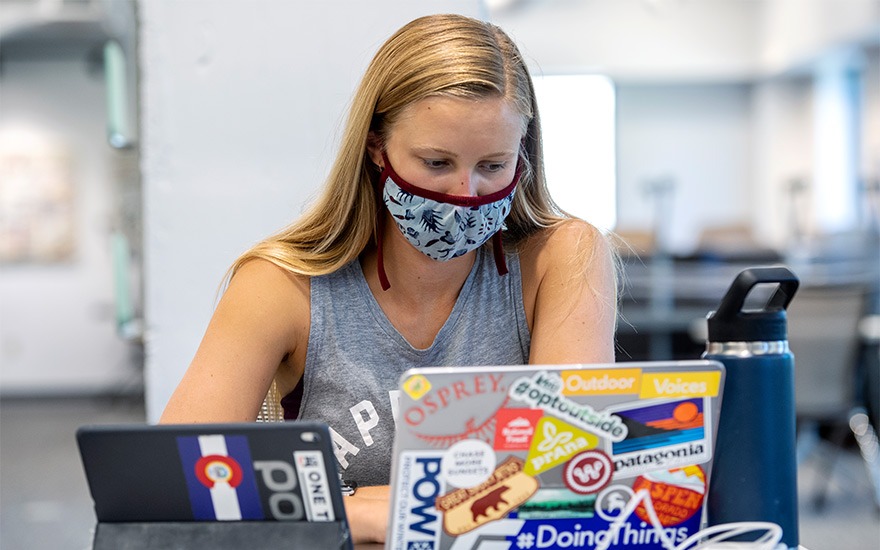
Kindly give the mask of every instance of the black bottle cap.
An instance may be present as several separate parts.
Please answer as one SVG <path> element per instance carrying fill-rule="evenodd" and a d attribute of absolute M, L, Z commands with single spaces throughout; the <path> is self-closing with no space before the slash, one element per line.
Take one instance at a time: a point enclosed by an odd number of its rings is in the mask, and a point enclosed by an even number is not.
<path fill-rule="evenodd" d="M 787 340 L 787 322 L 786 309 L 797 290 L 800 281 L 787 267 L 759 267 L 747 269 L 739 273 L 723 298 L 717 310 L 708 314 L 708 342 L 755 342 Z M 755 286 L 762 283 L 778 283 L 779 287 L 761 310 L 743 310 L 746 298 Z"/>

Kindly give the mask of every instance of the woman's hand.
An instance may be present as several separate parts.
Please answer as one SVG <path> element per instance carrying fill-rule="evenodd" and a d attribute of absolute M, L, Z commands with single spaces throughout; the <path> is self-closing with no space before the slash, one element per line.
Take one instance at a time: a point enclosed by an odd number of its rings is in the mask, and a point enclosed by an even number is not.
<path fill-rule="evenodd" d="M 373 542 L 384 543 L 389 518 L 390 496 L 390 486 L 385 486 L 359 487 L 354 496 L 343 497 L 345 508 L 354 543 L 369 543 Z"/>

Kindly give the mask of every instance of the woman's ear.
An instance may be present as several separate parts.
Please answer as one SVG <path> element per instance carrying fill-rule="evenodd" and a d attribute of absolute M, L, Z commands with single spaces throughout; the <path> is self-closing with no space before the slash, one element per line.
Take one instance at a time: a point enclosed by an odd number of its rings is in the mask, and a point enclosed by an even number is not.
<path fill-rule="evenodd" d="M 371 160 L 375 166 L 381 169 L 384 167 L 382 140 L 378 133 L 371 130 L 368 134 L 366 148 Z"/>

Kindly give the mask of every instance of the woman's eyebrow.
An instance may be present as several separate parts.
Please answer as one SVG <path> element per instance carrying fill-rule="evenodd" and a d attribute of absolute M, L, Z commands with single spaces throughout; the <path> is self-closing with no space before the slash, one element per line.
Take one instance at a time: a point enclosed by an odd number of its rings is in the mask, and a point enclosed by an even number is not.
<path fill-rule="evenodd" d="M 422 154 L 429 153 L 433 153 L 448 156 L 456 159 L 459 155 L 453 152 L 440 147 L 428 146 L 415 146 L 413 149 L 414 152 Z M 512 156 L 516 154 L 514 151 L 501 151 L 484 155 L 485 158 L 501 157 Z"/>

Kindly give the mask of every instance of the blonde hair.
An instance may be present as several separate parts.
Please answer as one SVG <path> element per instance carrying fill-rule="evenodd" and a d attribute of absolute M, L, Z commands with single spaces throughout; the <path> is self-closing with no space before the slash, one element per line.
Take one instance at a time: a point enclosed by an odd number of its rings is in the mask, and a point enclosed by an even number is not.
<path fill-rule="evenodd" d="M 521 55 L 512 40 L 497 26 L 467 17 L 449 14 L 422 17 L 407 24 L 386 41 L 373 58 L 355 94 L 338 153 L 321 195 L 302 217 L 280 232 L 260 242 L 237 259 L 230 269 L 227 280 L 248 260 L 262 258 L 292 272 L 309 276 L 331 273 L 358 257 L 375 238 L 378 203 L 373 178 L 378 176 L 369 159 L 366 147 L 370 131 L 385 137 L 406 107 L 427 97 L 440 95 L 469 98 L 502 97 L 510 101 L 522 115 L 526 126 L 520 154 L 524 169 L 506 224 L 508 228 L 504 236 L 506 243 L 515 246 L 538 229 L 555 225 L 566 217 L 551 199 L 545 183 L 540 125 L 533 84 Z"/>

